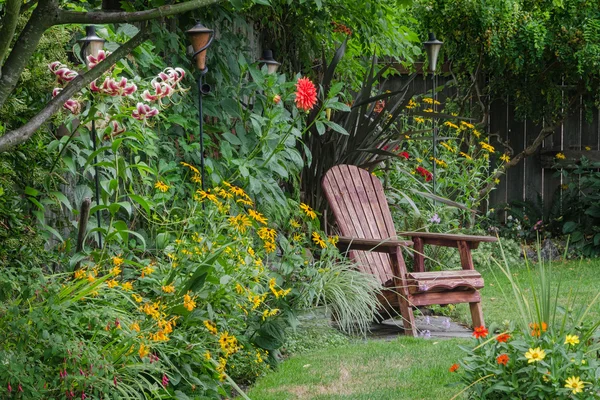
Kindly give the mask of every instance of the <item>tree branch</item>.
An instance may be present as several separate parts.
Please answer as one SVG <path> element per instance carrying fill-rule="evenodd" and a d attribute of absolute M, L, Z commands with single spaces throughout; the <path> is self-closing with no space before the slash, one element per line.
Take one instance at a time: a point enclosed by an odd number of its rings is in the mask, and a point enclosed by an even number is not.
<path fill-rule="evenodd" d="M 160 18 L 182 13 L 220 2 L 221 0 L 191 0 L 186 2 L 170 5 L 166 5 L 149 10 L 130 12 L 105 12 L 101 11 L 83 12 L 79 12 L 63 10 L 58 10 L 57 20 L 55 24 L 99 24 L 146 21 L 152 19 Z"/>
<path fill-rule="evenodd" d="M 2 74 L 1 68 L 6 54 L 9 48 L 13 38 L 19 17 L 22 0 L 8 0 L 6 4 L 5 14 L 3 18 L 2 25 L 0 29 L 0 38 L 3 38 L 0 42 L 0 77 Z"/>
<path fill-rule="evenodd" d="M 72 81 L 54 98 L 35 116 L 24 125 L 17 129 L 9 132 L 0 137 L 0 153 L 5 152 L 26 141 L 41 127 L 44 122 L 60 109 L 65 102 L 84 87 L 99 77 L 119 60 L 123 58 L 148 38 L 150 30 L 144 27 L 132 39 L 120 46 L 117 50 L 96 66 L 83 75 L 79 75 Z"/>
<path fill-rule="evenodd" d="M 33 12 L 28 22 L 21 32 L 2 68 L 2 75 L 0 78 L 0 108 L 2 107 L 16 86 L 22 72 L 30 58 L 35 51 L 42 36 L 46 29 L 53 25 L 53 20 L 57 6 L 56 0 L 40 0 L 38 6 Z M 0 38 L 1 41 L 5 38 Z"/>

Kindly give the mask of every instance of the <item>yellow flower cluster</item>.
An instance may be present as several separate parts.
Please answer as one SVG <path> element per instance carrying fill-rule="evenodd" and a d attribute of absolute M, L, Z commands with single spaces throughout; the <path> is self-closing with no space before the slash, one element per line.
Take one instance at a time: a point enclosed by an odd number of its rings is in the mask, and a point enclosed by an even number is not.
<path fill-rule="evenodd" d="M 164 193 L 168 191 L 169 189 L 171 187 L 162 181 L 157 181 L 154 186 L 156 189 Z"/>
<path fill-rule="evenodd" d="M 226 357 L 229 357 L 237 352 L 242 348 L 238 345 L 238 341 L 235 336 L 231 335 L 227 332 L 222 332 L 219 339 L 219 343 Z"/>
<path fill-rule="evenodd" d="M 230 193 L 231 193 L 239 197 L 240 198 L 236 201 L 243 204 L 244 204 L 248 206 L 253 206 L 253 202 L 251 198 L 246 194 L 244 190 L 225 181 L 222 184 L 229 188 Z"/>
<path fill-rule="evenodd" d="M 248 209 L 248 214 L 256 221 L 264 225 L 267 225 L 267 219 L 260 213 L 259 213 L 252 209 L 250 209 L 249 211 Z"/>
<path fill-rule="evenodd" d="M 444 122 L 444 125 L 451 128 L 458 129 L 459 129 L 459 126 L 449 121 L 445 121 L 447 122 Z"/>
<path fill-rule="evenodd" d="M 269 282 L 269 287 L 271 291 L 275 296 L 276 298 L 283 297 L 290 293 L 291 289 L 290 288 L 283 290 L 285 289 L 277 289 L 276 280 L 275 278 L 271 278 Z"/>
<path fill-rule="evenodd" d="M 257 231 L 257 235 L 263 240 L 265 250 L 268 254 L 275 251 L 275 242 L 276 232 L 273 228 L 262 227 Z"/>
<path fill-rule="evenodd" d="M 218 331 L 215 323 L 209 320 L 206 320 L 202 322 L 207 329 L 212 335 L 216 335 Z"/>
<path fill-rule="evenodd" d="M 413 99 L 410 99 L 409 102 L 406 107 L 408 109 L 412 109 L 418 106 L 418 102 L 417 104 Z"/>
<path fill-rule="evenodd" d="M 189 311 L 193 311 L 196 307 L 195 297 L 190 296 L 189 293 L 184 295 L 184 304 L 183 302 L 184 308 L 185 308 Z"/>
<path fill-rule="evenodd" d="M 312 235 L 312 239 L 314 243 L 318 245 L 322 248 L 326 248 L 327 246 L 326 242 L 325 242 L 317 232 L 313 232 Z"/>
<path fill-rule="evenodd" d="M 465 158 L 469 160 L 472 160 L 472 157 L 469 155 L 461 151 L 459 154 Z"/>
<path fill-rule="evenodd" d="M 188 168 L 192 171 L 193 175 L 191 179 L 194 183 L 201 183 L 201 177 L 200 172 L 196 167 L 185 162 L 181 162 L 180 164 Z"/>
<path fill-rule="evenodd" d="M 442 104 L 438 101 L 431 98 L 426 97 L 422 99 L 424 103 L 431 104 L 439 105 Z"/>
<path fill-rule="evenodd" d="M 566 155 L 565 157 L 564 153 L 560 152 L 556 154 L 555 158 L 559 160 L 562 160 L 566 159 Z"/>
<path fill-rule="evenodd" d="M 425 123 L 425 119 L 420 117 L 415 117 L 414 120 L 417 123 Z"/>
<path fill-rule="evenodd" d="M 246 233 L 248 227 L 252 226 L 252 224 L 250 220 L 246 215 L 242 214 L 237 214 L 239 215 L 231 217 L 228 219 L 230 226 L 231 226 L 239 232 L 243 234 Z"/>
<path fill-rule="evenodd" d="M 495 152 L 495 148 L 489 144 L 483 141 L 480 141 L 479 143 L 483 149 L 484 149 L 491 153 Z"/>
<path fill-rule="evenodd" d="M 440 159 L 435 158 L 435 163 L 441 167 L 446 168 L 448 167 L 448 164 L 444 161 Z"/>
<path fill-rule="evenodd" d="M 314 220 L 316 217 L 317 216 L 314 210 L 308 205 L 304 203 L 300 203 L 300 208 L 309 218 Z"/>
<path fill-rule="evenodd" d="M 446 142 L 440 142 L 441 145 L 445 148 L 451 152 L 456 152 L 456 149 Z"/>

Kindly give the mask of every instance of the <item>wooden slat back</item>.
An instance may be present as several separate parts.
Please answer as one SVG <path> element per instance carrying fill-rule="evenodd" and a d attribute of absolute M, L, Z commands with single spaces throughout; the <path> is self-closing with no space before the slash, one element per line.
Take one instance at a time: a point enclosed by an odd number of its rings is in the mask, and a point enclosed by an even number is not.
<path fill-rule="evenodd" d="M 325 174 L 322 184 L 323 190 L 332 210 L 340 231 L 343 236 L 374 239 L 397 239 L 394 225 L 381 182 L 367 171 L 351 165 L 339 165 L 332 168 Z M 349 255 L 357 263 L 359 268 L 378 277 L 382 284 L 393 278 L 390 256 L 384 253 L 357 251 L 351 251 Z"/>

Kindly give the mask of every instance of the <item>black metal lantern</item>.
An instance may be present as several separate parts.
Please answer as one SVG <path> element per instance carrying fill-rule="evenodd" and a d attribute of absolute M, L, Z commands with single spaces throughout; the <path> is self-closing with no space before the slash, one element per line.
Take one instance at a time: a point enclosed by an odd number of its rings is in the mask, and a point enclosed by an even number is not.
<path fill-rule="evenodd" d="M 436 69 L 439 52 L 444 42 L 437 40 L 434 33 L 430 32 L 429 35 L 429 40 L 423 43 L 428 56 L 429 64 L 429 71 L 432 72 L 432 88 L 433 108 L 434 114 L 437 112 L 437 82 Z M 436 195 L 436 173 L 437 153 L 436 149 L 437 145 L 438 127 L 437 119 L 434 115 L 432 119 L 432 150 L 433 154 L 432 173 L 432 182 L 433 194 Z"/>
<path fill-rule="evenodd" d="M 429 64 L 429 71 L 434 72 L 436 71 L 436 68 L 439 52 L 444 42 L 437 40 L 434 33 L 430 32 L 429 35 L 429 40 L 423 43 L 428 56 Z"/>
<path fill-rule="evenodd" d="M 81 46 L 80 53 L 81 58 L 85 65 L 88 56 L 92 56 L 97 57 L 100 50 L 102 50 L 104 46 L 105 40 L 97 36 L 95 29 L 95 26 L 91 25 L 86 27 L 86 36 L 83 38 L 78 40 Z"/>
<path fill-rule="evenodd" d="M 203 191 L 205 188 L 205 173 L 204 152 L 203 115 L 203 108 L 202 104 L 203 96 L 210 93 L 211 89 L 210 85 L 203 83 L 203 76 L 207 73 L 208 69 L 206 65 L 206 52 L 212 43 L 214 38 L 214 30 L 206 27 L 202 23 L 197 23 L 194 27 L 186 31 L 194 51 L 191 59 L 196 61 L 196 66 L 200 73 L 197 80 L 198 94 L 198 110 L 200 142 L 200 155 L 201 177 L 201 186 Z M 203 210 L 205 206 L 203 202 L 202 206 Z"/>
<path fill-rule="evenodd" d="M 204 74 L 207 72 L 206 63 L 206 51 L 211 44 L 214 38 L 214 30 L 206 27 L 201 23 L 198 22 L 195 26 L 187 31 L 186 32 L 192 45 L 194 53 L 192 57 L 196 62 L 196 68 Z"/>
<path fill-rule="evenodd" d="M 267 67 L 267 73 L 270 74 L 276 73 L 281 63 L 277 62 L 273 57 L 273 53 L 272 50 L 264 50 L 263 53 L 262 58 L 258 61 L 260 65 L 266 65 Z"/>

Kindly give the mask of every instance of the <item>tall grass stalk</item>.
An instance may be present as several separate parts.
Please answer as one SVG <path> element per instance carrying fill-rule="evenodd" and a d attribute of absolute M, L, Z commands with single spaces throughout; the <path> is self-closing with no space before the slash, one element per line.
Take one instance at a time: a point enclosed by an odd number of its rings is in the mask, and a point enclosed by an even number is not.
<path fill-rule="evenodd" d="M 516 325 L 526 334 L 532 331 L 532 324 L 536 324 L 541 329 L 543 322 L 560 335 L 568 333 L 572 327 L 579 327 L 584 340 L 589 338 L 600 325 L 600 320 L 590 324 L 586 324 L 586 318 L 590 310 L 600 297 L 599 292 L 589 305 L 585 306 L 578 289 L 574 292 L 570 290 L 563 305 L 559 304 L 561 294 L 561 282 L 551 262 L 545 260 L 541 257 L 540 244 L 538 239 L 537 247 L 538 261 L 532 266 L 530 260 L 525 256 L 525 265 L 527 276 L 525 285 L 516 279 L 507 260 L 500 242 L 500 248 L 502 256 L 502 263 L 494 259 L 494 263 L 510 282 L 510 288 L 512 296 L 504 288 L 492 270 L 497 283 L 504 297 L 513 305 L 517 312 Z"/>

